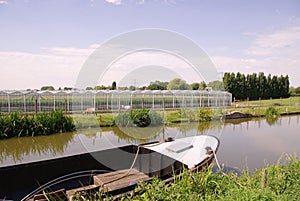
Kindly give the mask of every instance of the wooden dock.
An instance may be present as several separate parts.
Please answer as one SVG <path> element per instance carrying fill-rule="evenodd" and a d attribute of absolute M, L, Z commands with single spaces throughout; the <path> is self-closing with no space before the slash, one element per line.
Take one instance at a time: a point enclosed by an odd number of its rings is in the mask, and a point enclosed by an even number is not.
<path fill-rule="evenodd" d="M 152 179 L 147 175 L 135 169 L 124 169 L 126 170 L 122 170 L 103 174 L 97 175 L 93 177 L 94 181 L 94 184 L 97 185 L 101 186 L 105 192 L 112 192 L 118 190 L 126 189 L 127 188 L 134 187 L 136 182 L 141 181 L 148 181 Z"/>

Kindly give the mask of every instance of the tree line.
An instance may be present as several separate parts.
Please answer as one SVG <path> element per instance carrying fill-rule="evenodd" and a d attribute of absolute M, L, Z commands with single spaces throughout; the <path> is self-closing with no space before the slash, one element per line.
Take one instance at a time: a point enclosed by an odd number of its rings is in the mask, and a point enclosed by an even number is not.
<path fill-rule="evenodd" d="M 256 100 L 260 98 L 262 99 L 277 98 L 286 98 L 290 96 L 289 91 L 289 79 L 288 75 L 284 76 L 283 75 L 279 76 L 269 74 L 267 77 L 262 71 L 258 74 L 255 73 L 246 75 L 238 72 L 237 74 L 233 73 L 226 72 L 223 77 L 223 82 L 225 90 L 233 94 L 231 95 L 237 99 L 245 99 L 249 98 L 251 100 Z"/>
<path fill-rule="evenodd" d="M 266 76 L 263 72 L 250 74 L 245 75 L 239 72 L 235 73 L 226 72 L 223 77 L 223 81 L 218 81 L 218 80 L 210 82 L 208 84 L 203 81 L 189 84 L 184 80 L 179 78 L 176 78 L 168 82 L 156 81 L 152 82 L 147 86 L 138 87 L 134 86 L 118 86 L 117 88 L 117 84 L 114 80 L 110 86 L 104 86 L 104 85 L 93 87 L 87 87 L 86 90 L 152 90 L 203 90 L 207 89 L 218 90 L 224 90 L 232 93 L 232 97 L 238 99 L 245 99 L 256 100 L 260 98 L 262 99 L 277 98 L 285 98 L 290 96 L 290 94 L 296 94 L 300 93 L 300 87 L 294 88 L 289 86 L 290 84 L 288 75 L 284 76 L 283 75 L 279 76 L 269 74 Z M 40 90 L 54 90 L 54 87 L 50 86 L 45 86 Z M 73 88 L 64 88 L 64 90 L 68 90 Z"/>

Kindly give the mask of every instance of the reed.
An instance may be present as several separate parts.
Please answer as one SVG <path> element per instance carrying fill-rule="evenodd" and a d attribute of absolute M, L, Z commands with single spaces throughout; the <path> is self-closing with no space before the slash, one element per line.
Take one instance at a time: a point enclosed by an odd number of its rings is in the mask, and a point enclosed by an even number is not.
<path fill-rule="evenodd" d="M 64 115 L 62 111 L 58 110 L 59 111 L 53 111 L 49 113 L 41 113 L 34 115 L 23 114 L 19 112 L 13 112 L 8 115 L 4 115 L 0 114 L 0 139 L 4 139 L 14 137 L 30 136 L 43 135 L 47 135 L 55 133 L 60 133 L 74 131 L 75 127 L 72 117 Z"/>

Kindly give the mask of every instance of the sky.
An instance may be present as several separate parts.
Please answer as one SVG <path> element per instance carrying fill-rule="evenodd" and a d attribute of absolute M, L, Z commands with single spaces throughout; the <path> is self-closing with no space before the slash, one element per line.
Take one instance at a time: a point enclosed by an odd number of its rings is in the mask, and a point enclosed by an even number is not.
<path fill-rule="evenodd" d="M 221 1 L 215 0 L 0 0 L 0 90 L 40 89 L 42 86 L 51 85 L 55 87 L 75 86 L 78 75 L 83 65 L 94 50 L 110 39 L 123 33 L 146 28 L 154 28 L 168 30 L 181 34 L 193 41 L 208 55 L 219 73 L 228 72 L 238 72 L 249 74 L 262 72 L 274 75 L 289 75 L 291 86 L 300 87 L 300 0 L 257 0 L 249 1 L 225 0 Z M 123 76 L 141 85 L 143 80 L 151 81 L 140 76 L 138 82 L 133 76 L 125 75 L 117 70 L 113 73 L 106 76 L 106 81 L 102 81 L 98 84 L 108 85 L 114 81 L 120 82 Z M 191 72 L 182 71 L 178 73 L 187 79 L 188 84 L 196 81 Z M 145 55 L 138 54 L 128 56 L 127 60 L 143 60 Z M 173 63 L 164 65 L 182 65 L 181 61 L 173 59 Z M 147 66 L 148 59 L 144 59 L 144 66 Z M 133 75 L 138 74 L 135 68 Z M 126 70 L 130 71 L 129 64 Z M 154 81 L 156 76 L 152 74 Z"/>

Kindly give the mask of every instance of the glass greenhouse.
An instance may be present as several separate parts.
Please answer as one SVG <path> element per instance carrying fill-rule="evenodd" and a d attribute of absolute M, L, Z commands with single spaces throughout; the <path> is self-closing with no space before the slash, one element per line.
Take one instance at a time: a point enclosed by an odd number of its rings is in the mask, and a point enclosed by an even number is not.
<path fill-rule="evenodd" d="M 94 107 L 94 111 L 114 111 L 124 109 L 137 108 L 169 109 L 211 107 L 222 107 L 231 106 L 232 98 L 231 93 L 223 91 L 177 90 L 153 90 L 129 91 L 107 90 L 78 90 L 64 91 L 62 90 L 50 91 L 25 90 L 27 91 L 0 91 L 0 112 L 10 112 L 14 111 L 29 112 L 38 112 L 56 110 L 60 109 L 66 112 L 83 112 Z"/>

